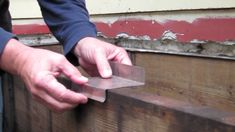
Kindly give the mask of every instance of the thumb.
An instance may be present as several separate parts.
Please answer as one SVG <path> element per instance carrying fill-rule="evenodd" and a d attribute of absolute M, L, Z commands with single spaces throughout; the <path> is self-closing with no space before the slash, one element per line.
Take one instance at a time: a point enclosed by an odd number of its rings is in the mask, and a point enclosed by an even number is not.
<path fill-rule="evenodd" d="M 103 52 L 97 52 L 96 57 L 95 55 L 95 60 L 98 71 L 101 76 L 101 77 L 106 78 L 108 78 L 112 76 L 112 71 L 109 63 L 105 53 Z"/>

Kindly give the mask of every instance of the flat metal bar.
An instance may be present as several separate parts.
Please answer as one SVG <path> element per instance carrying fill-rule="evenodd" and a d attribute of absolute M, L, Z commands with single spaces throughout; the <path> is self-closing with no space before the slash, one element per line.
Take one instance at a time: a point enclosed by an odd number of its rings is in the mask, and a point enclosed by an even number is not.
<path fill-rule="evenodd" d="M 75 91 L 83 94 L 89 98 L 100 102 L 104 102 L 106 98 L 106 90 L 111 89 L 113 89 L 125 87 L 129 87 L 140 86 L 145 84 L 145 72 L 143 68 L 138 66 L 130 66 L 117 63 L 113 62 L 110 62 L 110 65 L 112 69 L 113 73 L 112 77 L 110 78 L 105 79 L 100 77 L 90 77 L 88 83 L 84 84 L 85 85 L 80 85 L 72 83 L 71 88 L 71 89 Z"/>

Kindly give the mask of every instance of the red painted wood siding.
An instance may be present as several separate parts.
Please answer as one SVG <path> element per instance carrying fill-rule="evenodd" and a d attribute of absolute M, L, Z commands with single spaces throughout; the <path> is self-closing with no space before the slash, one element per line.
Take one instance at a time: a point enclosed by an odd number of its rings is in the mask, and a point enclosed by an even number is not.
<path fill-rule="evenodd" d="M 169 30 L 177 35 L 177 41 L 188 42 L 194 40 L 201 40 L 220 41 L 235 40 L 235 18 L 201 18 L 195 20 L 192 22 L 172 20 L 163 22 L 159 22 L 150 20 L 143 20 L 131 19 L 116 21 L 112 24 L 100 22 L 95 22 L 97 27 L 98 31 L 108 37 L 114 37 L 121 33 L 125 33 L 129 35 L 136 36 L 142 36 L 147 35 L 152 39 L 156 39 L 160 38 L 165 31 Z M 13 30 L 15 34 L 40 34 L 49 33 L 49 28 L 45 25 L 29 24 L 23 25 L 14 25 Z"/>

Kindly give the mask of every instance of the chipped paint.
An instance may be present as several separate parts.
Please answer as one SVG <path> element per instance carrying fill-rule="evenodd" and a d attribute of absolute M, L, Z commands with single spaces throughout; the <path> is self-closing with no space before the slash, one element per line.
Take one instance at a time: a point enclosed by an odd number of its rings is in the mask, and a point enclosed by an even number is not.
<path fill-rule="evenodd" d="M 199 43 L 193 42 L 195 43 L 185 43 L 174 41 L 176 40 L 167 39 L 151 40 L 138 38 L 134 36 L 129 36 L 126 34 L 121 34 L 123 35 L 113 39 L 111 39 L 103 36 L 99 36 L 99 38 L 105 40 L 105 41 L 109 41 L 117 45 L 118 46 L 124 47 L 127 51 L 142 52 L 158 53 L 169 54 L 179 55 L 192 56 L 202 57 L 217 58 L 235 60 L 235 41 L 230 41 L 229 44 L 220 43 L 214 42 L 208 41 L 210 42 L 204 42 L 200 41 Z M 42 35 L 22 35 L 18 36 L 20 41 L 25 44 L 29 46 L 53 45 L 60 43 L 50 34 L 44 34 Z"/>
<path fill-rule="evenodd" d="M 107 23 L 111 24 L 117 21 L 130 20 L 151 20 L 152 24 L 153 24 L 156 22 L 160 23 L 164 23 L 167 21 L 185 21 L 189 23 L 191 23 L 200 18 L 207 18 L 220 19 L 235 18 L 235 9 L 230 9 L 228 10 L 197 10 L 179 11 L 175 11 L 155 12 L 127 13 L 120 14 L 104 15 L 91 15 L 91 20 L 94 22 L 100 22 Z"/>
<path fill-rule="evenodd" d="M 138 20 L 132 20 L 124 21 L 118 21 L 112 24 L 110 24 L 95 22 L 99 32 L 108 37 L 114 38 L 119 35 L 123 33 L 127 34 L 130 36 L 143 37 L 143 39 L 158 39 L 166 32 L 170 31 L 175 34 L 174 38 L 177 38 L 178 41 L 194 41 L 196 40 L 201 41 L 205 41 L 209 40 L 214 41 L 226 41 L 235 39 L 235 27 L 232 25 L 235 23 L 235 19 L 229 18 L 231 19 L 200 19 L 191 24 L 184 21 L 169 21 L 163 24 L 157 23 L 152 24 L 152 21 Z M 43 34 L 50 33 L 48 27 L 44 24 L 20 24 L 13 26 L 13 32 L 16 34 Z M 216 25 L 222 25 L 220 26 L 214 26 Z"/>
<path fill-rule="evenodd" d="M 166 54 L 182 55 L 191 56 L 206 57 L 215 58 L 228 59 L 235 60 L 235 41 L 230 41 L 229 45 L 222 43 L 215 42 L 209 41 L 203 41 L 205 42 L 200 41 L 199 43 L 193 42 L 195 43 L 184 43 L 180 42 L 170 39 L 149 40 L 134 40 L 123 38 L 119 38 L 116 42 L 117 45 L 125 48 L 130 51 L 139 52 L 163 53 Z"/>
<path fill-rule="evenodd" d="M 48 27 L 44 24 L 45 25 L 37 24 L 29 24 L 25 25 L 14 25 L 13 28 L 13 33 L 16 34 L 21 35 L 26 34 L 30 35 L 31 34 L 45 34 L 50 33 L 50 31 Z"/>
<path fill-rule="evenodd" d="M 181 42 L 189 42 L 193 40 L 208 41 L 216 41 L 221 42 L 231 40 L 235 40 L 235 28 L 234 24 L 235 22 L 235 18 L 225 18 L 221 19 L 205 18 L 199 18 L 201 19 L 197 19 L 191 23 L 190 23 L 186 21 L 180 21 L 170 20 L 163 23 L 155 21 L 154 25 L 151 20 L 132 20 L 132 19 L 116 21 L 110 25 L 110 22 L 109 24 L 101 22 L 96 22 L 97 29 L 105 35 L 105 36 L 114 38 L 117 35 L 121 33 L 125 33 L 131 36 L 143 36 L 147 35 L 148 36 L 152 39 L 159 39 L 162 35 L 165 32 L 169 30 L 174 33 L 175 33 L 177 40 Z"/>
<path fill-rule="evenodd" d="M 59 44 L 59 43 L 53 35 L 49 34 L 45 34 L 43 35 L 18 35 L 19 41 L 26 45 L 31 46 L 35 46 L 50 45 Z"/>
<path fill-rule="evenodd" d="M 170 31 L 175 34 L 178 41 L 183 42 L 190 42 L 195 40 L 202 41 L 216 41 L 223 42 L 233 40 L 235 40 L 235 29 L 234 25 L 235 21 L 235 16 L 231 15 L 231 12 L 235 14 L 233 9 L 230 13 L 226 11 L 223 13 L 217 13 L 221 15 L 217 15 L 207 12 L 206 16 L 194 15 L 198 13 L 191 14 L 189 13 L 178 13 L 169 15 L 166 11 L 165 14 L 157 15 L 143 14 L 135 15 L 132 17 L 128 15 L 122 17 L 112 16 L 107 16 L 98 17 L 104 19 L 92 19 L 96 26 L 99 32 L 108 37 L 114 38 L 122 33 L 128 34 L 129 36 L 133 36 L 140 37 L 147 36 L 152 40 L 160 38 L 164 32 Z M 13 29 L 14 33 L 19 34 L 41 34 L 50 32 L 43 20 L 37 19 L 35 20 L 17 20 L 13 21 Z M 176 14 L 180 14 L 177 19 Z M 190 14 L 193 17 L 189 17 Z M 169 16 L 169 18 L 165 17 Z M 214 15 L 216 16 L 212 17 Z"/>
<path fill-rule="evenodd" d="M 118 39 L 122 39 L 123 38 L 133 40 L 151 40 L 151 39 L 148 35 L 140 36 L 131 36 L 125 33 L 119 33 L 121 34 L 117 34 L 115 38 Z M 106 36 L 106 38 L 107 38 L 107 37 Z"/>
<path fill-rule="evenodd" d="M 235 10 L 231 9 L 230 11 L 216 11 L 213 13 L 207 10 L 207 14 L 200 15 L 197 13 L 202 13 L 201 11 L 189 12 L 179 12 L 172 14 L 172 12 L 166 12 L 158 13 L 158 15 L 149 13 L 140 13 L 133 16 L 130 14 L 121 14 L 119 18 L 116 16 L 93 16 L 93 21 L 96 25 L 99 32 L 99 36 L 106 40 L 110 40 L 118 45 L 123 47 L 130 51 L 147 52 L 162 53 L 182 55 L 188 55 L 206 57 L 210 57 L 230 59 L 234 59 L 235 55 L 235 25 L 234 27 L 235 19 Z M 23 35 L 23 42 L 29 45 L 52 44 L 58 43 L 54 37 L 41 37 L 44 35 L 50 35 L 49 29 L 41 19 L 34 20 L 19 20 L 13 21 L 13 32 L 19 35 Z M 103 18 L 103 22 L 101 20 L 96 18 Z M 175 15 L 179 13 L 179 16 Z M 187 17 L 191 15 L 193 17 Z M 214 14 L 218 13 L 218 15 Z M 165 17 L 169 16 L 169 18 Z"/>
<path fill-rule="evenodd" d="M 177 40 L 177 37 L 178 33 L 173 33 L 172 31 L 168 30 L 166 31 L 164 31 L 162 36 L 161 39 L 164 40 Z M 183 35 L 183 34 L 182 33 L 182 35 Z"/>

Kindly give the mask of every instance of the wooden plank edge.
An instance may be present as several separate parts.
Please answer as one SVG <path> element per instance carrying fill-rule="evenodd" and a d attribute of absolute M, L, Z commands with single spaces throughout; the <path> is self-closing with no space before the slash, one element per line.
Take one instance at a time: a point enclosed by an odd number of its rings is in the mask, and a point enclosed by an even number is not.
<path fill-rule="evenodd" d="M 171 111 L 172 116 L 176 116 L 173 118 L 178 118 L 177 120 L 181 123 L 183 128 L 187 130 L 191 130 L 195 127 L 199 125 L 196 124 L 201 124 L 200 126 L 202 130 L 208 130 L 209 128 L 214 129 L 224 130 L 235 131 L 235 113 L 225 112 L 227 111 L 221 111 L 207 106 L 203 106 L 195 105 L 180 101 L 171 99 L 166 97 L 156 95 L 147 93 L 139 92 L 131 88 L 119 88 L 121 89 L 117 89 L 109 90 L 107 93 L 107 103 L 110 103 L 118 105 L 129 105 L 132 107 L 137 107 L 141 109 L 144 109 L 148 111 L 153 111 L 157 109 L 159 113 L 166 111 Z M 180 115 L 182 116 L 177 116 Z"/>

